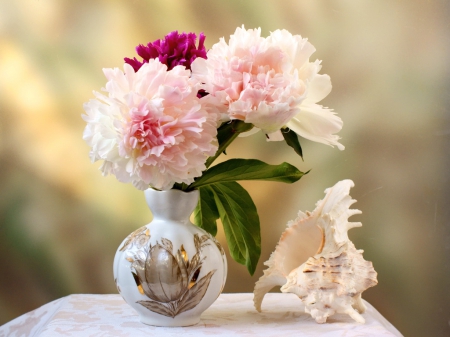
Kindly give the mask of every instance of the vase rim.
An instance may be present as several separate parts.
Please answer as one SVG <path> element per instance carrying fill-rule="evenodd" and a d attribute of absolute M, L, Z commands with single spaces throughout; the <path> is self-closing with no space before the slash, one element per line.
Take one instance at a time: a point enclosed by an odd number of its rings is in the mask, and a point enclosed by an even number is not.
<path fill-rule="evenodd" d="M 198 202 L 200 194 L 198 189 L 189 192 L 185 192 L 180 190 L 168 190 L 160 191 L 149 188 L 144 193 L 147 204 L 151 211 L 155 219 L 161 217 L 165 217 L 174 220 L 184 220 L 189 219 L 189 215 L 193 212 Z"/>

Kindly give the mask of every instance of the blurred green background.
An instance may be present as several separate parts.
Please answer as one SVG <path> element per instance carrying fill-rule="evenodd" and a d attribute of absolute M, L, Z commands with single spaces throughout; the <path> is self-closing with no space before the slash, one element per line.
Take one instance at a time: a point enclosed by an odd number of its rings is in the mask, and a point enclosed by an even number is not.
<path fill-rule="evenodd" d="M 330 74 L 333 84 L 333 92 L 321 103 L 334 109 L 345 122 L 340 135 L 346 151 L 303 140 L 304 162 L 282 143 L 267 143 L 261 134 L 238 140 L 228 151 L 229 157 L 257 158 L 273 164 L 287 161 L 310 173 L 294 185 L 267 182 L 245 183 L 260 212 L 262 232 L 262 255 L 255 275 L 251 278 L 244 267 L 229 259 L 229 274 L 225 292 L 251 292 L 288 220 L 295 218 L 299 210 L 313 210 L 315 202 L 323 197 L 324 189 L 343 179 L 352 179 L 356 185 L 351 194 L 358 202 L 353 206 L 364 212 L 351 220 L 363 222 L 363 227 L 350 231 L 350 237 L 378 272 L 379 284 L 362 295 L 406 336 L 450 336 L 450 180 L 449 48 L 450 44 L 449 23 L 450 5 L 449 1 L 352 0 L 215 1 L 199 0 L 114 0 L 0 0 L 0 325 L 51 300 L 73 293 L 116 293 L 112 275 L 112 263 L 115 251 L 123 238 L 136 228 L 151 221 L 151 216 L 141 192 L 110 177 L 102 177 L 97 164 L 91 164 L 88 157 L 89 148 L 83 141 L 82 103 L 93 97 L 92 90 L 99 90 L 106 82 L 101 70 L 105 67 L 122 67 L 124 56 L 135 57 L 135 45 L 159 39 L 172 30 L 205 32 L 207 48 L 223 36 L 227 39 L 243 23 L 247 29 L 261 27 L 264 36 L 280 27 L 307 38 L 318 49 L 312 59 L 323 59 L 322 73 Z M 217 236 L 224 245 L 223 231 Z"/>

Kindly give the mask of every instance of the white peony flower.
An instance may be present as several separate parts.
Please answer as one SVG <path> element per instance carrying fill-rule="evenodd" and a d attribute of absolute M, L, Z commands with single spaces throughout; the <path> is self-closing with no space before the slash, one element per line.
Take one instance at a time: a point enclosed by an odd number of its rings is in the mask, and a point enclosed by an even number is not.
<path fill-rule="evenodd" d="M 211 95 L 217 98 L 222 110 L 226 111 L 230 120 L 237 119 L 250 123 L 267 134 L 270 140 L 282 140 L 281 128 L 288 127 L 303 137 L 315 141 L 344 148 L 338 141 L 339 137 L 333 134 L 342 129 L 342 120 L 330 110 L 316 104 L 331 91 L 331 81 L 328 75 L 319 75 L 320 61 L 308 62 L 315 49 L 307 40 L 298 35 L 293 35 L 285 30 L 278 30 L 270 34 L 269 38 L 262 38 L 260 29 L 247 30 L 243 27 L 237 28 L 227 44 L 223 38 L 208 51 L 206 59 L 198 58 L 191 64 L 192 76 L 204 84 L 203 88 Z"/>

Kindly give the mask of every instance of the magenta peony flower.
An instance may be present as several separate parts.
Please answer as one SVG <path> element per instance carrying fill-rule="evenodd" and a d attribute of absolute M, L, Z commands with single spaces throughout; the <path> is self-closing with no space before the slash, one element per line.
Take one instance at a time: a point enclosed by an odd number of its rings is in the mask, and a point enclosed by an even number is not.
<path fill-rule="evenodd" d="M 143 61 L 139 61 L 135 58 L 124 58 L 125 62 L 131 65 L 134 69 L 136 73 L 144 63 L 148 63 L 150 59 L 157 59 L 168 67 L 169 71 L 179 64 L 187 68 L 185 69 L 190 69 L 191 64 L 197 57 L 206 58 L 206 49 L 204 45 L 205 37 L 203 33 L 200 33 L 198 47 L 196 47 L 196 41 L 197 37 L 195 33 L 186 33 L 178 34 L 177 30 L 166 35 L 163 41 L 159 39 L 153 42 L 148 43 L 147 46 L 141 45 L 136 47 L 137 54 L 142 57 Z"/>
<path fill-rule="evenodd" d="M 190 77 L 190 71 L 181 66 L 176 66 L 171 70 L 157 60 L 148 60 L 136 73 L 129 64 L 124 64 L 124 71 L 117 69 L 103 69 L 108 80 L 105 91 L 109 92 L 107 96 L 95 92 L 97 98 L 85 103 L 84 108 L 87 114 L 83 116 L 87 124 L 82 138 L 92 147 L 90 155 L 92 161 L 103 160 L 102 171 L 104 175 L 113 174 L 122 182 L 132 182 L 138 189 L 145 189 L 151 186 L 160 190 L 170 189 L 174 183 L 191 183 L 206 169 L 205 162 L 208 156 L 214 155 L 217 149 L 216 129 L 217 117 L 215 113 L 209 113 L 197 96 L 199 83 Z"/>

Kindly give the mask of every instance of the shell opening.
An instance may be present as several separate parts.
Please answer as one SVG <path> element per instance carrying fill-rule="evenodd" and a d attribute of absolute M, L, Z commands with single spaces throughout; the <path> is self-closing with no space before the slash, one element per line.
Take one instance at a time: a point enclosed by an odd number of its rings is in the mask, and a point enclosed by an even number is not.
<path fill-rule="evenodd" d="M 309 225 L 299 224 L 295 224 L 286 231 L 280 241 L 279 249 L 283 249 L 282 256 L 284 257 L 282 263 L 282 272 L 286 277 L 292 270 L 297 268 L 304 263 L 311 257 L 321 252 L 324 245 L 324 234 L 321 228 L 313 224 Z"/>

